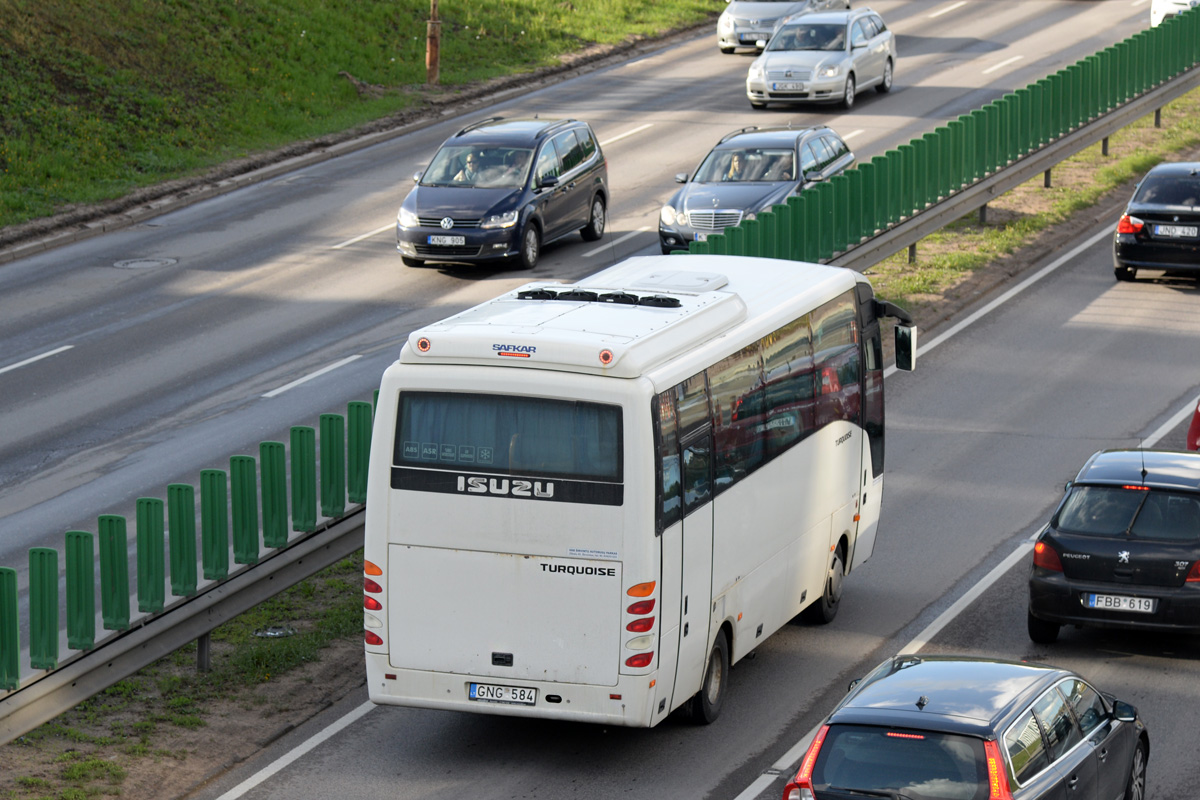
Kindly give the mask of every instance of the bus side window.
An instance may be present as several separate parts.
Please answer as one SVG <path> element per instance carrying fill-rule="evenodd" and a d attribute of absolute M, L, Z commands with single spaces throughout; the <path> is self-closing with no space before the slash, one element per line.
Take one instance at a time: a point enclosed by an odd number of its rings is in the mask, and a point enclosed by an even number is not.
<path fill-rule="evenodd" d="M 658 492 L 660 500 L 659 505 L 660 510 L 658 532 L 682 519 L 682 481 L 673 392 L 667 391 L 658 395 L 656 401 L 659 448 Z"/>
<path fill-rule="evenodd" d="M 853 293 L 847 293 L 819 307 L 812 313 L 812 322 L 815 357 L 815 378 L 818 398 L 815 425 L 821 427 L 837 420 L 846 420 L 859 424 L 861 407 L 859 336 Z"/>
<path fill-rule="evenodd" d="M 682 483 L 685 515 L 711 499 L 711 455 L 710 451 L 711 415 L 706 373 L 700 372 L 675 387 L 679 438 L 682 451 L 681 456 Z"/>
<path fill-rule="evenodd" d="M 785 326 L 762 340 L 764 363 L 767 430 L 766 438 L 767 458 L 774 458 L 809 435 L 814 428 L 815 407 L 813 346 L 808 316 L 806 316 Z"/>
<path fill-rule="evenodd" d="M 715 487 L 718 493 L 745 477 L 759 467 L 765 460 L 764 436 L 766 431 L 766 419 L 763 399 L 762 362 L 759 344 L 757 342 L 723 359 L 708 369 L 709 381 L 714 413 Z"/>

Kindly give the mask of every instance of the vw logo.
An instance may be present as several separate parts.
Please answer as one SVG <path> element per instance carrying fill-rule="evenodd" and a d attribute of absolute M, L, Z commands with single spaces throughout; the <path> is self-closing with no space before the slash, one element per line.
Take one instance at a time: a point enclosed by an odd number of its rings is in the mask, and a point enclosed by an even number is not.
<path fill-rule="evenodd" d="M 1130 551 L 1119 551 L 1117 555 L 1118 555 L 1118 562 L 1121 563 L 1126 564 L 1130 563 Z"/>
<path fill-rule="evenodd" d="M 453 219 L 449 217 L 445 217 L 440 220 L 440 227 L 447 230 L 451 229 L 453 227 L 454 223 Z"/>

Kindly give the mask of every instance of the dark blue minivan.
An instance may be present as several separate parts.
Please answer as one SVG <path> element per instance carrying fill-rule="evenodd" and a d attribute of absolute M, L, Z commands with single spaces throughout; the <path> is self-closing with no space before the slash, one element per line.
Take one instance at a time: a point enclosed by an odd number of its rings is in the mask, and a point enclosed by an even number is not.
<path fill-rule="evenodd" d="M 495 116 L 462 128 L 442 145 L 426 169 L 413 176 L 416 184 L 401 205 L 397 219 L 397 247 L 406 266 L 419 266 L 428 261 L 458 263 L 509 261 L 530 270 L 538 261 L 543 244 L 579 230 L 585 241 L 597 241 L 603 236 L 609 197 L 606 160 L 589 124 L 576 120 L 506 119 Z"/>

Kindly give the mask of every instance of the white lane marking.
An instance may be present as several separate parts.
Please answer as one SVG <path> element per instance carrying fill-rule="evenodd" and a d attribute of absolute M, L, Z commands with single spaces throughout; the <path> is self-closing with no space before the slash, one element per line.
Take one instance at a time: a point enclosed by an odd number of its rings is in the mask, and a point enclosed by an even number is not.
<path fill-rule="evenodd" d="M 604 141 L 600 142 L 601 147 L 607 146 L 612 143 L 620 140 L 640 132 L 653 126 L 653 123 L 647 123 Z"/>
<path fill-rule="evenodd" d="M 1032 539 L 1022 543 L 977 584 L 948 608 L 898 652 L 915 653 L 926 645 L 931 638 L 972 602 L 1024 557 L 1032 549 Z M 1073 249 L 926 344 L 919 346 L 919 352 L 923 353 L 939 345 L 1056 270 L 1085 250 L 1111 234 L 1107 228 Z M 763 773 L 752 785 L 737 796 L 736 800 L 751 800 L 767 788 L 781 775 L 788 782 L 818 728 L 814 728 L 771 767 L 781 774 Z M 1169 427 L 1165 426 L 1142 443 L 1143 447 L 1152 446 Z M 892 366 L 885 370 L 885 379 L 897 370 Z M 1194 403 L 1185 410 L 1195 407 Z M 1181 421 L 1183 416 L 1176 415 Z"/>
<path fill-rule="evenodd" d="M 865 129 L 859 129 L 850 132 L 842 137 L 844 141 L 848 140 L 865 132 Z"/>
<path fill-rule="evenodd" d="M 395 222 L 348 240 L 333 246 L 329 249 L 340 249 L 383 232 L 395 229 Z"/>
<path fill-rule="evenodd" d="M 73 349 L 73 345 L 66 345 L 19 362 L 0 369 L 0 374 L 17 369 L 68 350 Z"/>
<path fill-rule="evenodd" d="M 944 8 L 929 15 L 929 18 L 935 18 L 966 5 L 966 0 L 960 0 L 960 1 Z"/>
<path fill-rule="evenodd" d="M 598 254 L 626 241 L 640 234 L 651 230 L 650 226 L 643 226 L 613 241 L 598 247 L 582 255 L 582 257 L 588 258 Z"/>
<path fill-rule="evenodd" d="M 1018 55 L 1005 60 L 988 68 L 983 70 L 981 74 L 988 74 L 1023 59 L 1023 56 Z"/>
<path fill-rule="evenodd" d="M 331 371 L 354 361 L 362 357 L 361 355 L 353 355 L 325 367 L 262 395 L 265 398 L 271 398 L 283 393 L 295 387 Z"/>
<path fill-rule="evenodd" d="M 300 758 L 377 707 L 374 703 L 368 701 L 342 717 L 269 765 L 221 796 L 217 800 L 235 800 Z"/>
<path fill-rule="evenodd" d="M 1200 401 L 1200 395 L 1190 401 L 1174 415 L 1164 423 L 1138 446 L 1142 449 L 1152 448 L 1160 440 L 1191 415 Z"/>

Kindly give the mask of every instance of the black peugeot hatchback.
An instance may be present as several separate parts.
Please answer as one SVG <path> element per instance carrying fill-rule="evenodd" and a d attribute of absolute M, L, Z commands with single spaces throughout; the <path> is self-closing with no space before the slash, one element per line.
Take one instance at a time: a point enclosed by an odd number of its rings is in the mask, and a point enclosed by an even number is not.
<path fill-rule="evenodd" d="M 1133 281 L 1140 269 L 1165 270 L 1171 272 L 1185 272 L 1200 275 L 1200 163 L 1163 163 L 1152 168 L 1138 185 L 1118 224 L 1114 239 L 1114 274 L 1119 281 Z"/>
<path fill-rule="evenodd" d="M 1200 452 L 1138 450 L 1103 450 L 1089 457 L 1036 541 L 1029 581 L 1028 631 L 1033 642 L 1053 643 L 1062 625 L 1151 630 L 1187 633 L 1200 633 Z"/>
<path fill-rule="evenodd" d="M 1144 800 L 1149 736 L 1134 707 L 1105 695 L 1072 671 L 1041 664 L 947 655 L 929 656 L 899 655 L 887 660 L 855 684 L 817 731 L 794 778 L 784 789 L 783 800 L 1018 800 L 1073 797 L 1082 800 Z"/>
<path fill-rule="evenodd" d="M 415 185 L 403 202 L 397 216 L 397 247 L 406 266 L 419 266 L 427 261 L 467 263 L 511 261 L 528 270 L 536 265 L 544 243 L 577 231 L 589 242 L 603 237 L 609 196 L 606 160 L 589 124 L 576 120 L 508 119 L 493 117 L 466 126 L 445 141 L 425 170 L 414 175 Z"/>

